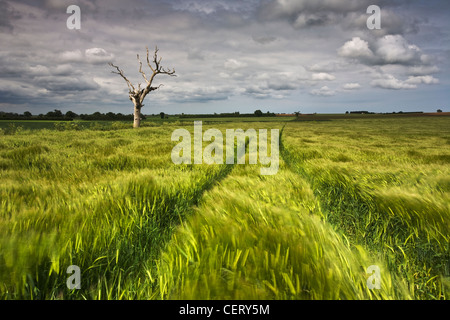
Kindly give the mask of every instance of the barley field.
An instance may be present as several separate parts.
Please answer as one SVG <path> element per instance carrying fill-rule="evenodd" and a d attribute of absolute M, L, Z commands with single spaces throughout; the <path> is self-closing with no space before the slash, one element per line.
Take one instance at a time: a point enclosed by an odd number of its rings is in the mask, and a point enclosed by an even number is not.
<path fill-rule="evenodd" d="M 338 119 L 327 121 L 280 121 L 275 118 L 258 122 L 221 121 L 203 123 L 203 131 L 214 128 L 224 132 L 228 129 L 280 129 L 280 167 L 276 175 L 260 175 L 260 164 L 173 164 L 170 153 L 177 142 L 170 141 L 173 130 L 184 128 L 193 133 L 193 121 L 147 122 L 139 129 L 130 129 L 131 124 L 117 123 L 79 127 L 68 124 L 33 129 L 4 126 L 0 133 L 0 299 L 20 299 L 156 299 L 304 299 L 308 300 L 327 299 L 415 299 L 448 300 L 450 296 L 450 117 L 413 117 L 412 118 Z M 77 265 L 81 272 L 80 289 L 69 289 L 67 267 Z M 367 268 L 376 265 L 380 271 L 381 288 L 369 288 Z"/>

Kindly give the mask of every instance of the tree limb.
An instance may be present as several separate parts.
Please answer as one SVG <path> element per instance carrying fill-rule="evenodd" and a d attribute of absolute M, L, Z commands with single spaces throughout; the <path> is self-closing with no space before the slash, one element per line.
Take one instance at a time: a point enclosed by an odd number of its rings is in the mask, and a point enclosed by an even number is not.
<path fill-rule="evenodd" d="M 112 73 L 118 74 L 126 81 L 129 88 L 129 92 L 132 93 L 136 91 L 135 87 L 132 84 L 125 76 L 123 73 L 123 71 L 117 66 L 110 62 L 109 65 L 117 69 L 117 72 L 113 71 L 112 72 Z"/>
<path fill-rule="evenodd" d="M 147 53 L 147 63 L 150 68 L 153 72 L 154 73 L 156 72 L 154 68 L 152 66 L 149 60 L 149 49 L 150 48 L 146 47 Z"/>
<path fill-rule="evenodd" d="M 173 68 L 172 70 L 168 70 L 162 67 L 161 64 L 162 58 L 157 59 L 159 58 L 157 54 L 159 50 L 156 46 L 155 49 L 153 60 L 154 65 L 155 63 L 155 68 L 151 65 L 149 57 L 149 51 L 148 47 L 146 47 L 147 51 L 147 63 L 150 68 L 153 72 L 153 74 L 168 74 L 166 75 L 176 76 L 175 73 L 175 69 Z"/>
<path fill-rule="evenodd" d="M 142 104 L 145 97 L 149 92 L 159 89 L 164 84 L 160 84 L 160 85 L 156 87 L 148 86 L 144 89 L 143 88 L 142 93 L 140 99 L 141 104 Z"/>
<path fill-rule="evenodd" d="M 140 66 L 139 71 L 145 80 L 148 85 L 149 81 L 146 76 L 146 75 L 142 69 L 142 63 L 140 59 L 139 55 L 138 53 L 137 58 L 138 59 Z"/>

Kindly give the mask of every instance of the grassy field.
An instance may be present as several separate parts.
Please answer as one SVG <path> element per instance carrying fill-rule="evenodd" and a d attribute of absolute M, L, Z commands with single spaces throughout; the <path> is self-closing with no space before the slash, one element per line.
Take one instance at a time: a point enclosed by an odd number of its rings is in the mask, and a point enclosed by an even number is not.
<path fill-rule="evenodd" d="M 449 298 L 450 252 L 449 244 L 450 228 L 450 123 L 448 118 L 435 118 L 386 119 L 380 121 L 366 120 L 352 121 L 347 120 L 324 123 L 289 123 L 283 134 L 283 158 L 288 162 L 291 169 L 309 182 L 321 204 L 326 220 L 351 243 L 361 245 L 369 251 L 371 256 L 376 256 L 385 261 L 389 269 L 407 281 L 409 290 L 415 298 L 426 299 Z"/>
<path fill-rule="evenodd" d="M 127 129 L 128 124 L 120 123 L 91 124 L 82 128 L 70 124 L 37 129 L 5 127 L 0 134 L 0 297 L 4 299 L 450 299 L 450 117 L 406 117 L 375 119 L 335 119 L 331 121 L 291 121 L 275 118 L 270 121 L 204 121 L 203 129 L 216 128 L 223 132 L 232 128 L 281 129 L 280 169 L 275 176 L 261 176 L 258 165 L 174 165 L 171 160 L 173 130 L 184 127 L 193 133 L 193 121 L 149 122 L 140 130 Z M 75 264 L 81 269 L 81 289 L 67 289 L 67 268 Z M 369 289 L 367 268 L 374 265 L 380 268 L 381 289 Z"/>
<path fill-rule="evenodd" d="M 89 129 L 94 130 L 108 130 L 127 129 L 133 126 L 129 121 L 89 121 L 76 119 L 72 121 L 40 120 L 0 120 L 0 134 L 7 135 L 14 134 L 24 130 L 36 130 L 45 129 L 63 131 L 67 130 L 76 131 Z M 158 126 L 166 124 L 182 125 L 184 124 L 188 125 L 193 123 L 193 121 L 201 121 L 205 124 L 216 124 L 243 122 L 285 122 L 295 120 L 295 117 L 242 117 L 238 118 L 234 117 L 222 117 L 200 118 L 181 118 L 178 116 L 173 116 L 163 119 L 158 116 L 149 116 L 141 122 L 141 127 L 149 127 Z"/>

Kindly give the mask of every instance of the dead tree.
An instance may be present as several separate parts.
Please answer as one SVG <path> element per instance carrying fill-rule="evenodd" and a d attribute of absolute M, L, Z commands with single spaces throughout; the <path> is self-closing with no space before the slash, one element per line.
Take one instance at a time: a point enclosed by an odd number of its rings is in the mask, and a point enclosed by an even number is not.
<path fill-rule="evenodd" d="M 144 79 L 146 83 L 145 88 L 141 89 L 141 83 L 138 83 L 137 88 L 129 81 L 120 68 L 112 63 L 109 63 L 110 66 L 115 68 L 118 71 L 112 71 L 112 73 L 119 74 L 126 82 L 128 86 L 129 90 L 129 99 L 133 102 L 134 108 L 134 120 L 133 127 L 136 128 L 140 127 L 141 114 L 141 110 L 143 106 L 143 102 L 148 93 L 155 90 L 159 89 L 162 85 L 162 84 L 156 87 L 152 86 L 153 81 L 155 77 L 159 74 L 165 74 L 171 76 L 175 76 L 175 69 L 170 70 L 166 69 L 161 66 L 161 60 L 163 59 L 158 57 L 158 49 L 156 46 L 152 62 L 150 59 L 149 54 L 149 50 L 147 46 L 147 57 L 146 61 L 148 66 L 152 72 L 149 78 L 143 70 L 143 66 L 138 53 L 137 57 L 139 64 L 139 71 Z"/>

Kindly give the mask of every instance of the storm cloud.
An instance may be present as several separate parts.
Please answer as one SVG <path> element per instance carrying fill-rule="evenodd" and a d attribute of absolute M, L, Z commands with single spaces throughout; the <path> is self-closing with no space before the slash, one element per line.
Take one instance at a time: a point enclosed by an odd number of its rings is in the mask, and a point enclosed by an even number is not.
<path fill-rule="evenodd" d="M 392 111 L 393 107 L 408 101 L 412 110 L 422 107 L 432 111 L 443 107 L 448 99 L 450 26 L 446 14 L 450 9 L 449 1 L 378 1 L 381 11 L 381 30 L 369 30 L 366 26 L 367 8 L 374 1 L 364 0 L 253 0 L 249 1 L 227 0 L 131 0 L 126 2 L 117 0 L 26 0 L 10 1 L 0 0 L 0 111 L 43 113 L 57 108 L 81 113 L 98 111 L 132 113 L 126 85 L 122 78 L 112 73 L 108 63 L 113 62 L 121 67 L 133 83 L 143 83 L 136 55 L 145 56 L 147 45 L 152 52 L 157 44 L 164 68 L 175 68 L 178 77 L 156 77 L 155 85 L 164 84 L 146 98 L 143 113 L 252 112 L 257 109 L 276 112 L 331 112 L 343 112 L 355 101 L 364 101 L 372 111 Z M 81 30 L 69 30 L 66 26 L 68 5 L 78 5 L 81 10 Z"/>

